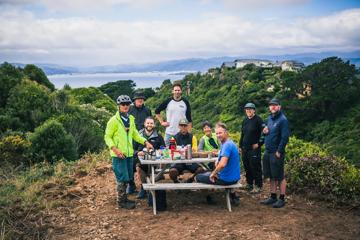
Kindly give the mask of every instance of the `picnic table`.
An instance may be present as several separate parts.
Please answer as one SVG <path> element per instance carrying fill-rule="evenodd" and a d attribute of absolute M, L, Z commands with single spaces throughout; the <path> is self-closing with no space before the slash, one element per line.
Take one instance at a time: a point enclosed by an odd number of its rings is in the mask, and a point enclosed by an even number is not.
<path fill-rule="evenodd" d="M 238 183 L 231 185 L 218 185 L 199 183 L 155 183 L 155 166 L 162 164 L 167 165 L 177 163 L 203 163 L 214 162 L 218 159 L 215 157 L 211 158 L 195 158 L 187 160 L 173 160 L 169 159 L 155 160 L 146 160 L 140 159 L 141 164 L 146 164 L 151 166 L 151 181 L 149 178 L 147 184 L 143 184 L 143 188 L 151 192 L 153 201 L 153 212 L 156 216 L 156 197 L 155 190 L 182 190 L 203 189 L 225 189 L 227 206 L 230 213 L 231 211 L 230 190 L 234 188 L 238 188 L 242 185 Z"/>

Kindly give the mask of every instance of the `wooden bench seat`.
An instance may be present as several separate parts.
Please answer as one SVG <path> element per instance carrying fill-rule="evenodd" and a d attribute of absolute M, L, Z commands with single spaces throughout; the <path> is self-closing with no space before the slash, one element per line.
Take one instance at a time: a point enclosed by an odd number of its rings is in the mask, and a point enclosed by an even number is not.
<path fill-rule="evenodd" d="M 150 191 L 152 193 L 153 203 L 153 211 L 155 216 L 156 214 L 156 199 L 155 190 L 183 190 L 204 189 L 225 189 L 227 205 L 229 212 L 231 212 L 230 191 L 231 189 L 238 188 L 242 187 L 242 184 L 239 183 L 231 185 L 218 185 L 199 183 L 156 183 L 154 184 L 150 183 L 146 183 L 148 184 L 143 184 L 143 188 L 146 190 Z"/>

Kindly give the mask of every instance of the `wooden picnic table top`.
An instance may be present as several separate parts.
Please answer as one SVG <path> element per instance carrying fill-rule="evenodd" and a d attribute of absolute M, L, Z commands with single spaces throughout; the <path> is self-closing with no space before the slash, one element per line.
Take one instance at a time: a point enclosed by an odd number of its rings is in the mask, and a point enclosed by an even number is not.
<path fill-rule="evenodd" d="M 198 163 L 215 162 L 217 159 L 217 157 L 212 157 L 214 158 L 197 158 L 181 160 L 162 159 L 160 160 L 144 160 L 140 158 L 139 161 L 140 159 L 141 164 L 155 165 L 162 164 L 182 163 Z"/>

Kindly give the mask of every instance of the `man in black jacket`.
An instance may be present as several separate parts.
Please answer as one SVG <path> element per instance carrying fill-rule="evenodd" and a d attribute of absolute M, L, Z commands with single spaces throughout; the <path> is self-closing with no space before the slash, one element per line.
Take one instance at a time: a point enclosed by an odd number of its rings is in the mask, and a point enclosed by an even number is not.
<path fill-rule="evenodd" d="M 239 145 L 242 153 L 242 158 L 246 174 L 247 186 L 247 190 L 251 191 L 251 193 L 258 193 L 261 191 L 263 183 L 262 180 L 261 152 L 261 146 L 263 142 L 261 138 L 263 123 L 262 119 L 255 112 L 256 108 L 254 103 L 247 103 L 244 108 L 245 110 L 246 116 L 242 123 L 241 136 Z M 253 185 L 255 181 L 255 187 Z"/>
<path fill-rule="evenodd" d="M 153 118 L 148 116 L 145 120 L 144 124 L 144 128 L 139 131 L 139 134 L 143 137 L 150 143 L 152 144 L 155 150 L 159 150 L 162 145 L 164 147 L 165 145 L 163 137 L 159 134 L 158 133 L 155 127 L 155 122 Z M 146 174 L 148 171 L 148 165 L 143 165 L 142 166 L 137 156 L 135 161 L 136 167 L 136 172 L 138 177 L 139 175 L 141 184 L 143 183 L 146 181 Z M 145 146 L 136 142 L 134 146 L 134 156 L 143 155 L 145 154 L 142 151 Z M 140 199 L 145 197 L 145 192 L 142 186 L 143 185 L 141 185 L 141 189 L 138 194 L 136 198 Z"/>
<path fill-rule="evenodd" d="M 151 116 L 151 110 L 147 107 L 144 105 L 145 97 L 143 93 L 141 92 L 135 92 L 133 99 L 135 105 L 131 105 L 129 110 L 129 114 L 134 116 L 135 118 L 135 124 L 138 131 L 144 127 L 144 122 L 147 117 Z M 131 194 L 135 192 L 136 187 L 134 181 L 130 181 L 126 190 L 127 194 Z M 135 141 L 134 143 L 134 147 L 135 145 Z M 134 150 L 136 150 L 135 147 Z"/>

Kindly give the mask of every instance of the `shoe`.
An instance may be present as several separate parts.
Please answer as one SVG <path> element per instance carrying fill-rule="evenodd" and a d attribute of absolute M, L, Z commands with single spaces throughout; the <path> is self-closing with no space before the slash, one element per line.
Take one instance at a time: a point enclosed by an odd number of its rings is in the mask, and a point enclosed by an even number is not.
<path fill-rule="evenodd" d="M 119 208 L 130 209 L 134 209 L 135 207 L 135 202 L 131 201 L 120 201 L 122 202 L 118 202 L 118 206 Z"/>
<path fill-rule="evenodd" d="M 247 184 L 245 188 L 245 190 L 251 192 L 253 189 L 253 185 L 249 184 Z"/>
<path fill-rule="evenodd" d="M 261 192 L 262 190 L 263 189 L 257 186 L 253 186 L 255 187 L 249 192 L 252 194 L 257 194 Z"/>
<path fill-rule="evenodd" d="M 174 183 L 180 183 L 180 181 L 178 180 L 173 180 Z"/>
<path fill-rule="evenodd" d="M 285 201 L 281 199 L 279 199 L 271 206 L 274 208 L 281 208 L 285 206 Z"/>
<path fill-rule="evenodd" d="M 127 186 L 126 191 L 127 194 L 131 194 L 136 193 L 136 187 L 134 182 L 129 182 Z"/>
<path fill-rule="evenodd" d="M 262 204 L 267 205 L 271 205 L 277 202 L 277 198 L 272 198 L 270 197 L 266 199 L 259 202 Z"/>
<path fill-rule="evenodd" d="M 159 174 L 161 175 L 157 175 L 155 178 L 156 183 L 158 181 L 166 179 L 165 178 L 164 174 Z"/>
<path fill-rule="evenodd" d="M 216 201 L 214 200 L 212 196 L 209 195 L 207 196 L 206 197 L 207 204 L 212 205 L 216 205 Z"/>
<path fill-rule="evenodd" d="M 146 192 L 142 187 L 138 194 L 136 198 L 139 199 L 144 199 L 146 196 Z"/>

